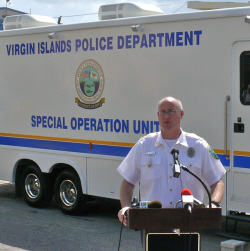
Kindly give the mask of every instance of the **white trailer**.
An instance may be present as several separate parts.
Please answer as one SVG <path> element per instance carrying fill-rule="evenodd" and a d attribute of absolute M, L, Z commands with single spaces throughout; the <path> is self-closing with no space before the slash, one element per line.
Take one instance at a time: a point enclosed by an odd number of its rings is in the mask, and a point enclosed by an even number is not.
<path fill-rule="evenodd" d="M 0 104 L 0 179 L 16 183 L 16 195 L 22 194 L 29 205 L 39 207 L 47 205 L 54 194 L 62 211 L 66 213 L 75 213 L 88 195 L 119 199 L 119 189 L 122 179 L 116 169 L 136 141 L 142 136 L 151 132 L 160 130 L 156 112 L 156 103 L 165 96 L 173 96 L 182 100 L 185 112 L 182 126 L 185 131 L 194 132 L 208 141 L 220 158 L 227 171 L 225 178 L 226 190 L 223 203 L 223 214 L 233 211 L 250 213 L 250 118 L 249 114 L 250 104 L 250 38 L 250 8 L 237 8 L 202 12 L 136 17 L 85 23 L 14 29 L 0 32 L 0 79 L 1 83 Z"/>

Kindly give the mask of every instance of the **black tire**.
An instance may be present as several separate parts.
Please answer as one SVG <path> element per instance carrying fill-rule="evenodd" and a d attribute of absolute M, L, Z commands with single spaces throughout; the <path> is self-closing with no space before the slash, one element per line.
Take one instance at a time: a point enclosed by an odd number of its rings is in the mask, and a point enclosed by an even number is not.
<path fill-rule="evenodd" d="M 55 197 L 57 204 L 62 212 L 65 214 L 74 215 L 81 214 L 82 212 L 82 207 L 84 202 L 83 197 L 80 179 L 79 178 L 77 174 L 71 171 L 65 171 L 61 172 L 56 179 L 55 186 Z"/>
<path fill-rule="evenodd" d="M 28 165 L 24 170 L 22 174 L 21 187 L 23 197 L 27 204 L 33 207 L 40 208 L 47 206 L 51 202 L 53 195 L 53 188 L 52 184 L 51 179 L 43 174 L 39 168 L 35 165 Z"/>

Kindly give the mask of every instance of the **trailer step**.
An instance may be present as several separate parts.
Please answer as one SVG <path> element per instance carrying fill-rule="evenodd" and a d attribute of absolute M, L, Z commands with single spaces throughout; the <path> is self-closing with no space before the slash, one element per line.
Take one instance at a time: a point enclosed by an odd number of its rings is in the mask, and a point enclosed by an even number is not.
<path fill-rule="evenodd" d="M 223 232 L 221 231 L 222 232 L 217 232 L 216 235 L 230 239 L 240 240 L 241 241 L 250 242 L 250 235 L 239 233 L 232 231 Z"/>
<path fill-rule="evenodd" d="M 233 215 L 229 215 L 228 214 L 227 219 L 230 219 L 238 221 L 246 222 L 250 222 L 250 215 L 244 215 L 246 214 L 242 215 L 238 214 L 240 215 L 235 214 L 237 215 L 231 214 Z"/>
<path fill-rule="evenodd" d="M 250 243 L 249 243 L 242 241 L 240 241 L 232 239 L 230 240 L 226 240 L 228 241 L 221 242 L 221 251 L 238 251 L 236 250 L 249 251 L 250 249 Z"/>
<path fill-rule="evenodd" d="M 232 230 L 236 232 L 236 230 L 238 221 L 250 223 L 250 215 L 243 213 L 232 213 L 234 214 L 230 214 L 226 216 L 226 231 L 228 231 L 228 220 L 234 220 L 235 222 L 234 229 Z"/>

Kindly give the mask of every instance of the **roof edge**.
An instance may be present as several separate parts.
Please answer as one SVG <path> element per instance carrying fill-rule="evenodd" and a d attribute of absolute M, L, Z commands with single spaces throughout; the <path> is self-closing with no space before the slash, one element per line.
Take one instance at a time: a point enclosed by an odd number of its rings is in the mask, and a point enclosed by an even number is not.
<path fill-rule="evenodd" d="M 64 24 L 56 26 L 43 27 L 33 28 L 27 28 L 14 30 L 4 31 L 0 31 L 0 36 L 11 36 L 29 34 L 35 34 L 47 32 L 55 32 L 76 30 L 85 29 L 100 28 L 111 27 L 124 26 L 138 24 L 145 24 L 158 23 L 171 22 L 186 21 L 208 19 L 234 17 L 250 15 L 250 7 L 238 7 L 240 8 L 221 9 L 202 11 L 190 12 L 186 13 L 168 14 L 154 16 L 138 17 L 127 18 L 103 21 L 99 21 L 83 23 L 69 24 Z"/>

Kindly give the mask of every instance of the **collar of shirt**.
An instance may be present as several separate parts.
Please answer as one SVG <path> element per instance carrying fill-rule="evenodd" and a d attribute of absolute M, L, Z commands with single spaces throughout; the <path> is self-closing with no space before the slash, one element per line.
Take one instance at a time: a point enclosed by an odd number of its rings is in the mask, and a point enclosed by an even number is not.
<path fill-rule="evenodd" d="M 180 144 L 184 146 L 188 147 L 186 136 L 186 132 L 184 132 L 181 128 L 181 134 L 178 139 L 175 145 Z M 161 132 L 159 132 L 158 137 L 156 139 L 155 143 L 155 147 L 157 147 L 162 144 L 167 147 L 168 147 L 161 134 Z"/>

